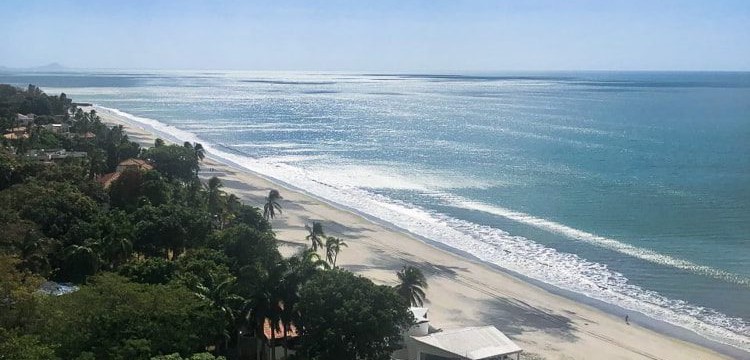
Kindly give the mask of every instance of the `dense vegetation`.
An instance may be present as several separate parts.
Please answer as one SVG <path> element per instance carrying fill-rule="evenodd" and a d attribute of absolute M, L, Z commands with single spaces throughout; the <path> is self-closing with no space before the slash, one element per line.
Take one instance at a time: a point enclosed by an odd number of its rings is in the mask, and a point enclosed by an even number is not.
<path fill-rule="evenodd" d="M 422 302 L 423 276 L 394 290 L 335 267 L 336 259 L 347 243 L 340 239 L 326 237 L 319 222 L 309 227 L 311 248 L 289 258 L 281 257 L 269 219 L 281 215 L 280 194 L 272 189 L 263 210 L 241 203 L 235 196 L 224 193 L 220 179 L 198 180 L 198 169 L 204 152 L 200 144 L 169 145 L 160 140 L 148 150 L 129 140 L 121 127 L 106 127 L 94 111 L 83 112 L 64 95 L 48 96 L 32 85 L 26 90 L 0 85 L 0 131 L 16 127 L 15 114 L 59 115 L 70 128 L 70 135 L 49 132 L 35 122 L 50 120 L 38 115 L 28 138 L 4 139 L 0 154 L 0 359 L 170 359 L 259 358 L 258 347 L 267 318 L 284 334 L 293 327 L 302 334 L 299 342 L 282 341 L 284 355 L 298 359 L 386 359 L 399 344 L 401 330 L 412 322 L 407 298 Z M 31 149 L 54 148 L 86 152 L 86 156 L 45 163 L 22 156 Z M 147 159 L 154 169 L 126 170 L 106 189 L 96 179 L 115 170 L 120 161 L 131 158 Z M 78 290 L 58 296 L 39 290 L 47 280 L 75 284 Z"/>

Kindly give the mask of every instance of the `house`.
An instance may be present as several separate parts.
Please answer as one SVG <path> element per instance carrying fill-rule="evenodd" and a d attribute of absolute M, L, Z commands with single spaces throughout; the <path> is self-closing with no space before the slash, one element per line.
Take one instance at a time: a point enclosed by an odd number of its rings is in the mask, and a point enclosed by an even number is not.
<path fill-rule="evenodd" d="M 114 173 L 109 173 L 98 176 L 96 179 L 97 182 L 102 185 L 102 187 L 106 189 L 110 187 L 112 183 L 118 179 L 121 174 L 120 172 L 112 172 Z"/>
<path fill-rule="evenodd" d="M 10 140 L 28 139 L 29 137 L 29 135 L 25 133 L 7 133 L 3 135 L 3 138 Z"/>
<path fill-rule="evenodd" d="M 19 113 L 16 117 L 17 123 L 21 126 L 28 126 L 32 124 L 33 124 L 35 118 L 35 114 L 31 113 L 24 115 Z"/>
<path fill-rule="evenodd" d="M 290 325 L 286 332 L 286 338 L 284 335 L 284 327 L 283 323 L 279 322 L 276 329 L 271 329 L 271 320 L 265 319 L 263 330 L 264 331 L 263 344 L 263 359 L 270 359 L 275 360 L 284 358 L 284 347 L 285 343 L 292 346 L 296 344 L 300 338 L 300 335 L 297 329 L 294 325 Z M 287 350 L 289 355 L 294 354 L 295 350 Z M 276 356 L 276 359 L 271 359 L 274 352 Z"/>
<path fill-rule="evenodd" d="M 417 356 L 412 359 L 425 360 L 447 360 L 458 359 L 481 360 L 494 360 L 519 359 L 522 349 L 496 328 L 492 326 L 483 326 L 481 327 L 470 327 L 444 331 L 422 336 L 411 336 L 414 341 L 411 343 Z M 410 349 L 409 354 L 413 354 Z"/>
<path fill-rule="evenodd" d="M 15 127 L 17 128 L 12 128 L 8 130 L 10 131 L 6 133 L 2 136 L 6 139 L 11 140 L 26 139 L 30 137 L 27 133 L 27 128 L 25 127 Z"/>
<path fill-rule="evenodd" d="M 104 174 L 97 177 L 96 181 L 100 183 L 105 189 L 110 187 L 109 186 L 120 177 L 123 172 L 130 170 L 145 171 L 152 170 L 154 167 L 145 160 L 132 158 L 123 161 L 118 164 L 116 168 L 115 172 Z"/>
<path fill-rule="evenodd" d="M 501 332 L 493 326 L 469 327 L 443 331 L 431 328 L 427 317 L 428 309 L 424 308 L 413 307 L 409 309 L 413 316 L 415 321 L 414 325 L 404 332 L 404 348 L 396 351 L 391 356 L 392 360 L 494 360 L 519 359 L 522 349 Z"/>
<path fill-rule="evenodd" d="M 47 150 L 43 149 L 35 150 L 31 150 L 24 155 L 26 158 L 43 162 L 52 162 L 70 158 L 83 158 L 87 156 L 87 152 L 69 151 L 62 149 L 53 149 Z"/>
<path fill-rule="evenodd" d="M 148 161 L 140 159 L 131 158 L 123 161 L 118 164 L 116 168 L 116 172 L 123 172 L 130 169 L 135 170 L 141 170 L 145 171 L 154 169 L 153 167 Z"/>
<path fill-rule="evenodd" d="M 63 134 L 68 133 L 70 127 L 66 124 L 58 123 L 51 123 L 53 124 L 49 124 L 43 125 L 43 128 L 53 133 L 58 134 Z"/>

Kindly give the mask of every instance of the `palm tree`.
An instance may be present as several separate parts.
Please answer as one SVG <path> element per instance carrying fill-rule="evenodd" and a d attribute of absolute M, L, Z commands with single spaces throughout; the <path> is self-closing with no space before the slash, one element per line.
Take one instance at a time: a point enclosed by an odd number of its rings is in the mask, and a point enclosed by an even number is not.
<path fill-rule="evenodd" d="M 344 247 L 349 247 L 342 239 L 333 237 L 328 237 L 326 240 L 326 256 L 328 261 L 334 269 L 336 267 L 336 263 L 337 257 L 343 246 Z"/>
<path fill-rule="evenodd" d="M 322 257 L 310 248 L 305 247 L 305 249 L 297 255 L 290 257 L 288 261 L 290 269 L 296 271 L 301 279 L 308 279 L 317 271 L 330 269 L 330 265 L 320 258 Z"/>
<path fill-rule="evenodd" d="M 283 199 L 278 190 L 270 190 L 268 195 L 266 199 L 266 202 L 264 206 L 264 213 L 263 215 L 266 220 L 273 219 L 276 215 L 276 211 L 280 214 L 282 213 L 281 206 L 278 202 L 279 200 Z"/>
<path fill-rule="evenodd" d="M 229 223 L 235 218 L 239 211 L 242 205 L 239 199 L 236 195 L 230 193 L 230 194 L 226 196 L 224 203 L 224 207 L 221 213 L 221 228 L 223 229 L 224 226 Z"/>
<path fill-rule="evenodd" d="M 221 189 L 223 185 L 220 179 L 215 176 L 210 178 L 205 186 L 208 194 L 207 199 L 207 206 L 209 213 L 213 215 L 217 215 L 221 211 L 222 205 L 222 198 L 223 192 Z"/>
<path fill-rule="evenodd" d="M 288 341 L 288 330 L 293 326 L 300 328 L 301 320 L 301 315 L 297 309 L 297 305 L 299 301 L 299 289 L 301 284 L 307 279 L 306 275 L 299 262 L 299 258 L 293 257 L 287 261 L 287 269 L 283 276 L 279 294 L 282 304 L 279 316 L 283 330 L 284 359 L 288 358 L 288 352 L 289 346 Z"/>
<path fill-rule="evenodd" d="M 183 145 L 186 148 L 193 150 L 196 158 L 200 161 L 202 161 L 205 157 L 205 151 L 201 143 L 191 143 L 186 141 Z"/>
<path fill-rule="evenodd" d="M 88 166 L 89 164 L 88 174 L 90 179 L 94 179 L 95 176 L 103 173 L 106 168 L 106 154 L 101 150 L 96 148 L 92 148 L 88 153 Z"/>
<path fill-rule="evenodd" d="M 261 342 L 264 335 L 264 325 L 266 320 L 270 320 L 271 326 L 271 342 L 275 342 L 275 333 L 279 328 L 280 315 L 282 304 L 280 295 L 281 291 L 282 278 L 287 269 L 286 262 L 282 261 L 271 266 L 267 269 L 262 269 L 255 267 L 251 269 L 243 269 L 240 271 L 252 271 L 254 275 L 249 278 L 249 285 L 251 289 L 249 296 L 246 300 L 244 307 L 246 311 L 245 319 L 253 326 L 257 340 Z M 258 346 L 257 358 L 260 359 L 260 350 L 261 346 Z M 272 347 L 273 359 L 275 359 L 275 347 Z"/>
<path fill-rule="evenodd" d="M 291 257 L 286 261 L 287 269 L 282 281 L 281 293 L 281 298 L 283 305 L 280 315 L 281 322 L 283 326 L 285 340 L 284 345 L 285 359 L 288 353 L 288 345 L 286 342 L 288 335 L 288 331 L 293 325 L 298 329 L 302 329 L 302 316 L 296 307 L 299 300 L 299 288 L 313 276 L 317 272 L 322 270 L 331 269 L 327 262 L 321 259 L 320 255 L 313 251 L 309 248 L 305 247 L 303 251 Z"/>
<path fill-rule="evenodd" d="M 200 161 L 203 161 L 205 157 L 205 151 L 201 143 L 194 143 L 193 147 L 195 154 L 196 158 Z"/>
<path fill-rule="evenodd" d="M 323 229 L 322 224 L 318 222 L 313 222 L 311 227 L 306 224 L 305 227 L 309 233 L 306 237 L 306 240 L 310 241 L 313 252 L 316 252 L 318 248 L 323 246 L 322 238 L 326 238 Z"/>
<path fill-rule="evenodd" d="M 73 271 L 72 276 L 78 280 L 83 280 L 85 276 L 93 274 L 98 270 L 99 258 L 95 251 L 88 244 L 82 245 L 74 245 L 67 246 L 64 251 L 66 264 L 69 269 Z"/>
<path fill-rule="evenodd" d="M 121 236 L 120 234 L 106 234 L 101 240 L 101 244 L 108 262 L 109 267 L 112 269 L 125 261 L 129 257 L 130 257 L 133 251 L 133 245 L 129 238 L 125 236 Z"/>
<path fill-rule="evenodd" d="M 427 282 L 424 275 L 418 268 L 411 266 L 404 266 L 397 274 L 400 283 L 394 287 L 396 292 L 413 306 L 422 306 L 425 299 L 425 293 L 424 291 L 428 286 Z"/>
<path fill-rule="evenodd" d="M 25 267 L 36 273 L 47 276 L 51 270 L 51 266 L 48 254 L 52 251 L 53 245 L 51 240 L 42 236 L 34 231 L 30 231 L 25 235 L 23 243 L 20 244 L 21 256 Z"/>
<path fill-rule="evenodd" d="M 245 300 L 233 292 L 236 282 L 236 278 L 229 276 L 229 277 L 217 279 L 213 274 L 209 274 L 208 278 L 198 282 L 194 288 L 195 295 L 209 303 L 213 307 L 219 310 L 223 314 L 226 323 L 224 335 L 224 349 L 228 348 L 229 339 L 232 337 L 228 327 L 235 325 L 236 321 L 235 309 Z"/>

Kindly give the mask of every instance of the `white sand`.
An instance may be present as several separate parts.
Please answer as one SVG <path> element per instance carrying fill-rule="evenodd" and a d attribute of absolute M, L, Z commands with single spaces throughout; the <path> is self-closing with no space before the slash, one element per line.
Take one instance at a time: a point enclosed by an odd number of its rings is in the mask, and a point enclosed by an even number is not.
<path fill-rule="evenodd" d="M 214 161 L 205 161 L 201 177 L 219 176 L 225 184 L 225 190 L 234 193 L 246 203 L 260 207 L 269 189 L 278 189 L 282 195 L 283 215 L 272 221 L 282 252 L 289 255 L 306 244 L 304 224 L 313 220 L 322 222 L 326 234 L 342 238 L 350 245 L 339 254 L 338 265 L 383 284 L 396 284 L 396 271 L 406 264 L 416 265 L 426 274 L 429 285 L 427 296 L 431 325 L 442 329 L 485 324 L 495 325 L 521 346 L 529 358 L 566 359 L 720 359 L 727 358 L 711 350 L 640 327 L 637 323 L 625 324 L 624 319 L 549 292 L 489 266 L 439 249 L 409 235 L 380 226 L 356 214 L 336 208 L 302 193 L 293 191 L 248 172 L 238 170 Z M 132 140 L 151 146 L 155 136 L 113 113 L 96 108 L 104 122 L 124 125 Z"/>

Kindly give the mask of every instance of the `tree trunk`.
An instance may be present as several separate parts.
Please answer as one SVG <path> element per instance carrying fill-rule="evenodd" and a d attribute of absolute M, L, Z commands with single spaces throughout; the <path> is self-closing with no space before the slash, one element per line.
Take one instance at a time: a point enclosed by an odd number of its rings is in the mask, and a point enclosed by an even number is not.
<path fill-rule="evenodd" d="M 261 351 L 263 347 L 263 325 L 261 325 L 263 324 L 257 325 L 255 332 L 256 344 L 256 360 L 261 360 Z"/>
<path fill-rule="evenodd" d="M 272 324 L 271 327 L 271 356 L 272 360 L 276 360 L 275 350 L 276 346 L 275 341 L 275 325 L 277 324 Z"/>
<path fill-rule="evenodd" d="M 284 328 L 283 332 L 284 340 L 283 338 L 284 346 L 284 359 L 286 360 L 288 357 L 288 328 L 289 324 L 287 323 L 285 323 L 283 324 Z"/>

